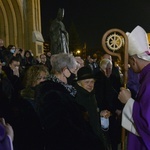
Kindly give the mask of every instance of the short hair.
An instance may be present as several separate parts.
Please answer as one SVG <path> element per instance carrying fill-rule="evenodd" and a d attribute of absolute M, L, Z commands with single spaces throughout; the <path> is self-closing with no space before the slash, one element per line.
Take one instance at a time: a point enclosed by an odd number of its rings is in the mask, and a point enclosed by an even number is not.
<path fill-rule="evenodd" d="M 111 60 L 107 59 L 102 59 L 100 62 L 100 67 L 103 71 L 104 70 L 106 69 L 108 64 L 111 64 L 112 66 L 112 64 Z"/>
<path fill-rule="evenodd" d="M 112 61 L 112 56 L 109 54 L 105 53 L 102 57 L 102 59 L 108 59 Z"/>
<path fill-rule="evenodd" d="M 20 59 L 18 57 L 14 56 L 12 56 L 9 60 L 8 64 L 12 64 L 13 60 L 14 61 L 20 62 Z"/>
<path fill-rule="evenodd" d="M 41 55 L 40 53 L 40 59 L 43 55 L 46 56 L 43 52 Z"/>
<path fill-rule="evenodd" d="M 77 64 L 75 57 L 71 54 L 63 53 L 58 53 L 60 54 L 55 54 L 51 56 L 52 73 L 57 73 L 55 72 L 60 73 L 61 73 L 63 68 L 68 67 L 70 69 L 74 68 L 78 65 Z"/>
<path fill-rule="evenodd" d="M 15 45 L 8 45 L 7 50 L 9 50 L 13 47 L 15 47 Z"/>

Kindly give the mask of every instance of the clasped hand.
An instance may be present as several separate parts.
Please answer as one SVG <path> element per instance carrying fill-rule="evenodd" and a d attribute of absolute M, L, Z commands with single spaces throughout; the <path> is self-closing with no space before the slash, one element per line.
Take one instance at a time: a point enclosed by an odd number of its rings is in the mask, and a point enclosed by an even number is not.
<path fill-rule="evenodd" d="M 130 90 L 123 87 L 121 87 L 120 90 L 118 97 L 118 98 L 123 104 L 127 103 L 127 101 L 131 98 L 131 94 Z"/>

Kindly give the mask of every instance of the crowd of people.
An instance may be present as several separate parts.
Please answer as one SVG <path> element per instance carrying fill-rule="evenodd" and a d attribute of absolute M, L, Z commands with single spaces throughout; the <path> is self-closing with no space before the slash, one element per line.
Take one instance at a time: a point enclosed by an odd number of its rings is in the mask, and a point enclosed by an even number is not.
<path fill-rule="evenodd" d="M 149 93 L 149 80 L 148 76 L 150 56 L 149 55 L 148 46 L 138 48 L 135 44 L 135 50 L 132 44 L 132 38 L 136 39 L 135 35 L 139 33 L 140 37 L 137 41 L 145 35 L 140 33 L 146 32 L 139 26 L 128 36 L 129 40 L 129 61 L 131 69 L 137 73 L 141 73 L 141 77 L 136 79 L 136 82 L 139 81 L 135 91 L 133 92 L 127 89 L 123 88 L 122 77 L 120 73 L 120 68 L 116 66 L 111 55 L 104 53 L 99 59 L 95 56 L 88 56 L 86 60 L 68 53 L 60 53 L 51 55 L 51 52 L 43 53 L 37 59 L 33 54 L 31 50 L 25 50 L 17 48 L 13 45 L 9 45 L 6 49 L 4 46 L 4 41 L 0 38 L 0 126 L 0 147 L 4 147 L 3 150 L 21 150 L 81 150 L 119 150 L 118 146 L 121 142 L 121 125 L 129 131 L 129 137 L 127 143 L 127 149 L 131 150 L 135 149 L 144 150 L 150 149 L 149 140 L 149 118 L 148 120 L 149 105 L 147 101 Z M 133 84 L 128 79 L 128 88 L 132 90 Z M 134 97 L 131 98 L 132 93 Z"/>
<path fill-rule="evenodd" d="M 62 53 L 51 55 L 50 52 L 40 54 L 39 58 L 34 57 L 31 50 L 25 50 L 16 48 L 14 45 L 10 45 L 5 49 L 3 41 L 1 38 L 0 55 L 1 90 L 2 95 L 1 104 L 1 117 L 3 117 L 12 125 L 15 132 L 15 137 L 13 143 L 13 145 L 16 150 L 23 149 L 41 150 L 45 148 L 48 149 L 57 149 L 57 147 L 68 149 L 74 145 L 76 145 L 74 149 L 79 149 L 80 147 L 92 149 L 93 145 L 97 149 L 111 149 L 112 145 L 112 139 L 109 132 L 111 128 L 111 121 L 109 126 L 109 130 L 105 131 L 101 128 L 101 123 L 100 116 L 108 118 L 112 116 L 110 109 L 104 106 L 97 101 L 98 94 L 96 92 L 95 81 L 99 79 L 95 76 L 101 71 L 100 62 L 96 56 L 92 57 L 88 56 L 86 60 L 81 59 L 80 57 L 76 57 L 71 54 Z M 67 140 L 70 144 L 64 145 Z M 109 78 L 103 73 L 107 80 Z M 54 114 L 52 118 L 48 115 Z M 118 82 L 121 82 L 120 78 L 118 78 Z M 104 69 L 108 68 L 106 64 Z M 50 138 L 52 142 L 48 142 Z M 115 96 L 117 102 L 119 102 L 116 97 Z M 73 102 L 71 105 L 69 101 Z M 103 91 L 99 92 L 103 94 Z M 57 145 L 59 140 L 59 146 Z M 48 100 L 50 97 L 51 101 Z M 116 146 L 119 144 L 119 141 Z"/>

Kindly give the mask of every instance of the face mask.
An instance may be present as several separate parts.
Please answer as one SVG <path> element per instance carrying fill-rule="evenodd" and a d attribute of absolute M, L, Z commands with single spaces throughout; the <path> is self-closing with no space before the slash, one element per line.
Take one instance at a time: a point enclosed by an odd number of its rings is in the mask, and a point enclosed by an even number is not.
<path fill-rule="evenodd" d="M 15 49 L 11 49 L 10 52 L 14 54 L 15 53 Z"/>
<path fill-rule="evenodd" d="M 100 117 L 100 120 L 102 129 L 106 129 L 105 130 L 109 128 L 109 118 Z"/>
<path fill-rule="evenodd" d="M 73 82 L 76 76 L 74 73 L 70 72 L 71 75 L 67 78 L 67 83 L 71 85 L 72 85 Z"/>

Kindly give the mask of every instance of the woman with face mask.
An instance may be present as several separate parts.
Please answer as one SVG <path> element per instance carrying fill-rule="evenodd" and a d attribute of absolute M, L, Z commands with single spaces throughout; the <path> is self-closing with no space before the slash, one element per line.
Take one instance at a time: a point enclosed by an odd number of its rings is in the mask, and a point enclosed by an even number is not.
<path fill-rule="evenodd" d="M 68 150 L 91 149 L 97 150 L 100 146 L 99 140 L 87 125 L 84 119 L 79 106 L 75 101 L 76 92 L 75 88 L 67 83 L 68 78 L 71 77 L 71 73 L 75 72 L 77 63 L 73 55 L 68 54 L 64 53 L 60 53 L 58 54 L 52 55 L 51 59 L 52 71 L 50 78 L 46 81 L 37 86 L 36 90 L 35 99 L 37 104 L 36 109 L 37 112 L 44 130 L 45 150 L 54 149 L 64 149 Z"/>

